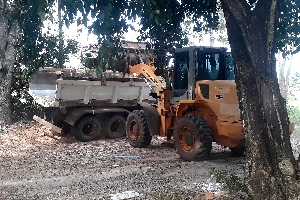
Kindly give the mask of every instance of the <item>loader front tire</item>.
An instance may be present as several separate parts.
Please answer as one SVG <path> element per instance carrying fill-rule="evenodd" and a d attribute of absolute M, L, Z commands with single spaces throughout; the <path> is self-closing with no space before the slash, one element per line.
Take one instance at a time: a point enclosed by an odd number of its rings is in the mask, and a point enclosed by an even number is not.
<path fill-rule="evenodd" d="M 107 138 L 113 139 L 122 137 L 126 135 L 126 120 L 123 116 L 119 115 L 115 115 L 111 117 L 107 122 L 103 122 L 103 127 L 102 125 L 101 130 L 103 130 L 104 133 Z"/>
<path fill-rule="evenodd" d="M 212 148 L 212 144 L 213 138 L 212 140 L 211 132 L 206 122 L 202 117 L 195 115 L 188 115 L 181 118 L 177 123 L 174 128 L 174 134 L 175 146 L 178 153 L 183 160 L 190 161 L 194 161 L 207 159 L 210 154 Z"/>
<path fill-rule="evenodd" d="M 133 112 L 128 115 L 126 125 L 126 132 L 128 140 L 131 146 L 138 148 L 144 148 L 149 146 L 151 142 L 152 138 L 152 137 L 149 130 L 145 112 L 142 110 L 134 110 Z"/>
<path fill-rule="evenodd" d="M 101 129 L 100 123 L 97 118 L 96 118 L 92 116 L 88 116 L 83 118 L 72 128 L 74 128 L 72 132 L 77 139 L 83 142 L 86 142 L 98 139 L 100 136 L 100 127 Z"/>

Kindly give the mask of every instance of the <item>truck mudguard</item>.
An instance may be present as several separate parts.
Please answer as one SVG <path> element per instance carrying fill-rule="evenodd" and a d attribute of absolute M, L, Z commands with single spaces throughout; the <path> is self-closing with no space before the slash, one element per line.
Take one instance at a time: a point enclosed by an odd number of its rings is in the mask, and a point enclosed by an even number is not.
<path fill-rule="evenodd" d="M 79 119 L 84 115 L 86 114 L 90 114 L 92 115 L 102 113 L 129 113 L 129 111 L 125 109 L 121 108 L 107 107 L 79 107 L 68 111 L 65 121 L 66 122 L 71 125 L 74 125 L 77 121 Z"/>
<path fill-rule="evenodd" d="M 150 133 L 151 136 L 158 135 L 159 135 L 160 131 L 160 127 L 161 123 L 160 116 L 157 110 L 157 109 L 145 102 L 141 102 L 140 105 L 143 109 L 146 115 L 147 122 Z"/>

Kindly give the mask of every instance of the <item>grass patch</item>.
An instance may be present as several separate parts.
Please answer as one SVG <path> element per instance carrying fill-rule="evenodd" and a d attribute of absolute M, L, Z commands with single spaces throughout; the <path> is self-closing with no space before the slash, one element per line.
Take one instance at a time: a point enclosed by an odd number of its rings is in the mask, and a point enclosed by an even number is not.
<path fill-rule="evenodd" d="M 217 183 L 221 183 L 224 187 L 224 188 L 228 190 L 229 194 L 241 193 L 246 195 L 248 193 L 245 185 L 241 179 L 241 178 L 236 175 L 225 170 L 218 170 L 214 168 L 211 173 L 215 178 Z"/>

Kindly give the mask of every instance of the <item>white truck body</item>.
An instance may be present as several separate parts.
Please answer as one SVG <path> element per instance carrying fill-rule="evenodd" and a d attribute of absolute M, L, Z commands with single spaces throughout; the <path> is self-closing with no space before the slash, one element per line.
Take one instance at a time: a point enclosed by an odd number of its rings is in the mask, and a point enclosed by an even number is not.
<path fill-rule="evenodd" d="M 82 141 L 90 141 L 98 138 L 104 135 L 108 138 L 117 138 L 125 135 L 126 124 L 126 120 L 129 113 L 144 106 L 155 106 L 157 100 L 151 96 L 151 84 L 146 82 L 143 78 L 139 77 L 135 74 L 128 74 L 128 66 L 135 65 L 139 63 L 151 64 L 154 60 L 152 54 L 153 50 L 147 50 L 146 44 L 142 44 L 129 42 L 122 42 L 123 51 L 118 53 L 126 56 L 126 58 L 120 60 L 114 57 L 115 63 L 114 72 L 106 66 L 106 70 L 102 74 L 101 78 L 99 78 L 96 69 L 86 69 L 89 67 L 82 69 L 67 69 L 43 68 L 33 75 L 29 84 L 29 93 L 33 98 L 36 103 L 44 107 L 44 119 L 37 116 L 34 117 L 35 120 L 44 125 L 57 132 L 64 133 L 71 133 L 78 139 Z M 89 61 L 95 61 L 96 58 L 91 57 Z"/>
<path fill-rule="evenodd" d="M 130 77 L 120 76 L 120 74 L 115 75 L 110 73 L 101 79 L 88 77 L 91 74 L 79 73 L 74 75 L 72 70 L 63 69 L 63 75 L 59 69 L 48 68 L 43 69 L 32 76 L 29 86 L 29 93 L 33 98 L 35 102 L 44 107 L 44 120 L 38 116 L 34 116 L 34 120 L 54 131 L 60 133 L 72 133 L 78 139 L 82 141 L 90 141 L 103 136 L 110 138 L 115 138 L 125 136 L 125 128 L 127 115 L 133 110 L 140 106 L 141 103 L 146 102 L 153 105 L 157 100 L 150 96 L 151 89 L 144 79 L 133 76 Z"/>
<path fill-rule="evenodd" d="M 134 102 L 138 103 L 146 101 L 155 101 L 155 99 L 149 96 L 150 88 L 143 79 L 128 78 L 106 79 L 105 84 L 102 80 L 72 79 L 66 80 L 62 78 L 57 79 L 57 75 L 54 73 L 39 71 L 33 76 L 29 85 L 29 92 L 36 102 L 44 107 L 63 107 L 86 105 L 84 106 L 93 105 L 101 105 L 102 103 L 109 104 L 117 104 L 124 105 L 131 104 Z"/>

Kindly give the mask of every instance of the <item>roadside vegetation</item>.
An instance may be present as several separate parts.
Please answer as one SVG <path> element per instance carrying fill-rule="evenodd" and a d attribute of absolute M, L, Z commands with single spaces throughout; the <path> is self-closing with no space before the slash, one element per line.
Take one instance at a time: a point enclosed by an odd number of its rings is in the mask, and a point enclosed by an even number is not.
<path fill-rule="evenodd" d="M 291 76 L 290 79 L 289 89 L 288 89 L 287 108 L 288 112 L 290 121 L 295 122 L 295 129 L 293 133 L 294 134 L 300 134 L 300 72 L 297 72 Z"/>

